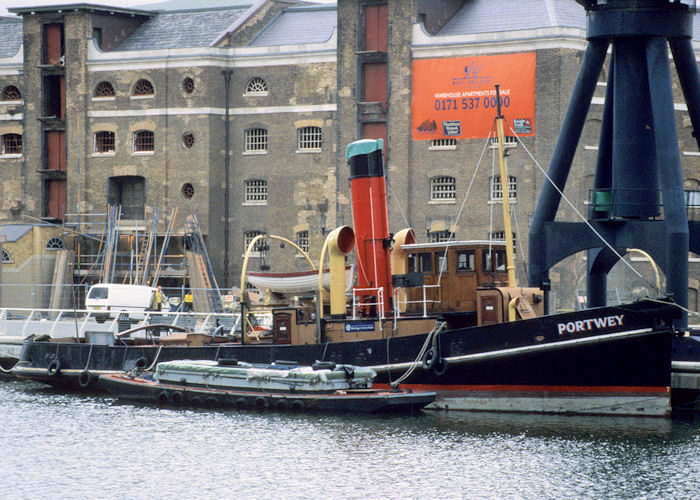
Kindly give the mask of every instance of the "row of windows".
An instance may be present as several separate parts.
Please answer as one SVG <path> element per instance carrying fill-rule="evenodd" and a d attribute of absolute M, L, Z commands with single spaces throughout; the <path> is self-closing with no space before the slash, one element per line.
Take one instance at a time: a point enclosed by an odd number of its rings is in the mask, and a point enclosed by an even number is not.
<path fill-rule="evenodd" d="M 300 231 L 296 233 L 296 245 L 305 252 L 309 251 L 309 231 Z M 265 233 L 261 231 L 254 230 L 252 231 L 248 231 L 244 233 L 244 251 L 246 251 L 253 240 L 256 236 L 264 235 Z M 258 241 L 253 249 L 254 252 L 260 252 L 264 250 L 265 244 L 264 239 L 257 240 Z"/>
<path fill-rule="evenodd" d="M 438 139 L 431 139 L 429 149 L 439 150 L 442 149 L 455 149 L 457 145 L 457 140 L 453 138 L 442 138 Z M 517 146 L 517 137 L 509 136 L 504 136 L 504 147 L 513 147 Z M 498 138 L 490 138 L 490 147 L 498 147 Z"/>
<path fill-rule="evenodd" d="M 500 271 L 506 271 L 506 253 L 502 250 L 492 250 L 490 254 L 486 249 L 482 253 L 482 271 L 489 271 L 495 270 Z M 433 253 L 420 253 L 418 254 L 409 254 L 408 259 L 408 272 L 433 273 Z M 459 251 L 456 253 L 457 261 L 457 271 L 476 271 L 475 251 L 469 250 L 465 251 Z M 444 254 L 437 254 L 436 259 L 435 268 L 436 272 L 447 272 L 448 268 L 448 257 Z"/>
<path fill-rule="evenodd" d="M 302 127 L 297 130 L 297 150 L 319 151 L 322 146 L 322 132 L 320 127 Z M 267 151 L 268 138 L 266 129 L 256 128 L 245 131 L 245 152 L 251 153 Z M 94 153 L 115 153 L 115 133 L 111 131 L 99 131 L 94 134 Z M 147 130 L 133 131 L 133 152 L 154 151 L 154 132 Z M 21 154 L 21 136 L 14 134 L 6 134 L 7 138 L 8 148 L 18 149 Z M 192 132 L 185 132 L 182 138 L 183 146 L 188 149 L 194 145 L 195 137 Z M 3 135 L 3 147 L 6 142 Z"/>
<path fill-rule="evenodd" d="M 297 129 L 297 150 L 316 151 L 322 149 L 322 128 L 314 126 L 306 126 Z M 268 151 L 268 133 L 267 129 L 261 128 L 253 128 L 245 131 L 244 151 L 247 153 L 264 153 Z"/>
<path fill-rule="evenodd" d="M 261 78 L 255 77 L 246 82 L 245 91 L 246 95 L 266 94 L 268 91 L 268 84 Z M 139 79 L 134 85 L 130 95 L 135 96 L 150 96 L 154 95 L 154 86 L 152 82 L 147 79 Z M 93 96 L 96 98 L 104 98 L 115 97 L 116 94 L 114 86 L 108 81 L 100 81 L 95 88 Z M 22 99 L 18 89 L 12 86 L 7 86 L 3 92 L 3 100 L 15 100 Z M 195 81 L 190 77 L 185 77 L 181 83 L 183 91 L 188 94 L 192 94 L 195 89 Z M 6 91 L 10 98 L 5 98 Z M 11 97 L 15 95 L 19 97 Z"/>
<path fill-rule="evenodd" d="M 438 176 L 432 178 L 430 182 L 430 200 L 438 202 L 442 201 L 456 200 L 456 178 L 451 176 Z M 503 199 L 503 192 L 501 180 L 499 176 L 494 176 L 490 182 L 490 200 L 495 201 Z M 509 176 L 508 180 L 509 200 L 515 200 L 517 197 L 517 180 L 515 176 Z"/>
<path fill-rule="evenodd" d="M 61 250 L 66 248 L 64 242 L 61 238 L 57 237 L 51 237 L 47 242 L 45 248 L 48 250 Z M 3 263 L 12 263 L 13 261 L 10 254 L 7 250 L 3 248 L 2 251 L 1 259 Z"/>

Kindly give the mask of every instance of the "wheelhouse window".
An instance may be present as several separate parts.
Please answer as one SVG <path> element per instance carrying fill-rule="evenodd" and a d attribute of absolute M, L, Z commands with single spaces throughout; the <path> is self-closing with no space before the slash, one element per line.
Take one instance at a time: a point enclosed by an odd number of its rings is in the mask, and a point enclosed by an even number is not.
<path fill-rule="evenodd" d="M 492 271 L 494 268 L 494 262 L 495 264 L 495 271 L 506 271 L 506 252 L 503 250 L 491 250 L 491 252 L 484 250 L 482 254 L 482 269 L 485 271 Z"/>
<path fill-rule="evenodd" d="M 245 204 L 258 205 L 266 205 L 268 200 L 268 188 L 266 180 L 255 179 L 245 181 Z"/>
<path fill-rule="evenodd" d="M 263 128 L 253 128 L 245 131 L 245 153 L 266 153 L 268 148 L 268 131 Z"/>
<path fill-rule="evenodd" d="M 451 202 L 455 200 L 456 196 L 456 178 L 449 176 L 440 176 L 431 178 L 431 193 L 430 202 Z"/>
<path fill-rule="evenodd" d="M 154 132 L 147 130 L 142 130 L 134 132 L 133 137 L 133 149 L 134 153 L 150 153 L 154 152 Z"/>
<path fill-rule="evenodd" d="M 115 152 L 115 136 L 114 132 L 108 131 L 99 131 L 94 134 L 94 152 L 98 154 L 106 154 Z"/>
<path fill-rule="evenodd" d="M 145 97 L 154 95 L 154 88 L 152 83 L 148 80 L 144 79 L 140 79 L 135 83 L 133 90 L 133 96 L 138 97 Z"/>
<path fill-rule="evenodd" d="M 17 87 L 13 85 L 7 85 L 3 90 L 1 99 L 4 101 L 18 101 L 22 99 L 21 93 Z"/>
<path fill-rule="evenodd" d="M 501 181 L 500 176 L 495 176 L 491 178 L 491 187 L 490 191 L 491 201 L 503 201 L 503 194 L 502 185 Z M 517 197 L 517 180 L 515 176 L 509 176 L 508 179 L 509 201 L 515 201 Z"/>
<path fill-rule="evenodd" d="M 457 271 L 475 271 L 475 255 L 473 251 L 460 251 L 456 253 L 457 259 Z"/>
<path fill-rule="evenodd" d="M 309 249 L 309 231 L 299 231 L 296 235 L 297 244 L 303 251 L 308 253 Z"/>
<path fill-rule="evenodd" d="M 0 155 L 4 156 L 9 155 L 22 155 L 22 135 L 18 134 L 3 134 L 1 143 Z"/>
<path fill-rule="evenodd" d="M 268 86 L 265 80 L 259 77 L 254 77 L 247 82 L 245 90 L 245 94 L 252 95 L 266 95 L 268 92 Z"/>
<path fill-rule="evenodd" d="M 297 147 L 298 151 L 311 151 L 316 152 L 321 150 L 322 146 L 322 131 L 320 127 L 310 126 L 302 127 L 297 130 L 297 140 L 298 138 Z"/>
<path fill-rule="evenodd" d="M 418 257 L 418 265 L 419 267 L 418 272 L 427 273 L 432 273 L 432 253 L 420 253 Z"/>
<path fill-rule="evenodd" d="M 96 98 L 110 98 L 115 97 L 115 90 L 113 86 L 110 82 L 106 81 L 102 81 L 95 87 L 94 96 Z"/>

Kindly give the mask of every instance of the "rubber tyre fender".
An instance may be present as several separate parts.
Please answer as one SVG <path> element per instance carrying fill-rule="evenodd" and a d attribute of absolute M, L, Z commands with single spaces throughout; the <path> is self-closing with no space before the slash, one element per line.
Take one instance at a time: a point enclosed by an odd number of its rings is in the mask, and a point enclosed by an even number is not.
<path fill-rule="evenodd" d="M 135 369 L 136 369 L 142 370 L 149 366 L 149 359 L 144 356 L 142 356 L 137 359 L 135 363 Z"/>
<path fill-rule="evenodd" d="M 51 377 L 57 376 L 60 375 L 61 369 L 61 362 L 59 358 L 54 358 L 49 364 L 47 368 L 47 374 Z"/>
<path fill-rule="evenodd" d="M 193 406 L 198 407 L 202 407 L 204 404 L 204 400 L 201 396 L 197 395 L 195 395 L 191 398 L 190 402 Z"/>
<path fill-rule="evenodd" d="M 425 371 L 430 370 L 433 366 L 437 358 L 437 350 L 433 347 L 424 354 L 422 362 L 422 366 Z"/>
<path fill-rule="evenodd" d="M 435 376 L 439 377 L 445 374 L 449 367 L 449 362 L 444 358 L 438 358 L 432 365 L 432 371 Z"/>
<path fill-rule="evenodd" d="M 290 407 L 292 411 L 299 412 L 303 411 L 305 409 L 305 405 L 303 401 L 297 399 L 297 400 L 292 401 L 291 405 Z"/>
<path fill-rule="evenodd" d="M 159 393 L 157 399 L 160 404 L 166 404 L 168 403 L 170 399 L 168 393 L 164 390 L 160 392 Z"/>
<path fill-rule="evenodd" d="M 289 410 L 290 406 L 289 402 L 285 399 L 280 399 L 275 402 L 274 406 L 276 411 L 285 412 Z"/>
<path fill-rule="evenodd" d="M 206 405 L 210 407 L 214 407 L 218 405 L 218 401 L 216 397 L 212 396 L 210 396 L 205 399 L 205 401 Z"/>
<path fill-rule="evenodd" d="M 253 404 L 254 408 L 258 410 L 265 410 L 267 407 L 267 402 L 265 398 L 261 396 L 254 398 Z"/>
<path fill-rule="evenodd" d="M 239 397 L 235 402 L 235 407 L 240 410 L 246 409 L 248 406 L 248 400 L 244 397 Z"/>
<path fill-rule="evenodd" d="M 87 370 L 84 370 L 79 374 L 78 379 L 78 383 L 80 387 L 84 389 L 89 387 L 92 383 L 93 381 L 93 377 L 91 373 Z"/>
<path fill-rule="evenodd" d="M 184 396 L 183 392 L 179 391 L 176 391 L 171 394 L 170 398 L 174 405 L 182 405 L 184 400 Z"/>

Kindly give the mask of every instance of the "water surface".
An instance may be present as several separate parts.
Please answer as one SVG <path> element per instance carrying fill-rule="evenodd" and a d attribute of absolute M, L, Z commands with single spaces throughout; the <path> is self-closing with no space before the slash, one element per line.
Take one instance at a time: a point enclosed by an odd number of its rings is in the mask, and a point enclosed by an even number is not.
<path fill-rule="evenodd" d="M 697 498 L 700 491 L 700 420 L 598 417 L 571 417 L 466 413 L 427 413 L 411 417 L 333 416 L 158 408 L 121 403 L 106 395 L 66 394 L 33 382 L 0 379 L 0 498 L 326 498 L 620 498 Z"/>

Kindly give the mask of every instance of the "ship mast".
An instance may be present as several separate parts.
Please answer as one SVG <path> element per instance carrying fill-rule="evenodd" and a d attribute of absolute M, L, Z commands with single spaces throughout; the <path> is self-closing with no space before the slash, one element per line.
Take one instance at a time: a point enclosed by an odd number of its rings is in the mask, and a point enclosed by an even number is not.
<path fill-rule="evenodd" d="M 506 267 L 509 287 L 516 287 L 517 285 L 515 274 L 513 237 L 511 227 L 509 197 L 509 186 L 507 168 L 505 160 L 503 116 L 501 112 L 501 105 L 499 89 L 499 85 L 495 85 L 496 93 L 497 114 L 496 120 L 498 139 L 500 173 L 502 196 L 503 217 L 504 221 L 504 234 L 506 245 Z"/>

